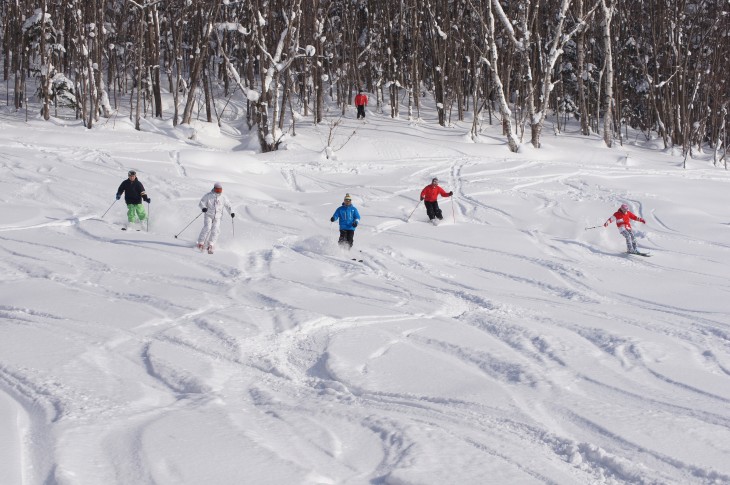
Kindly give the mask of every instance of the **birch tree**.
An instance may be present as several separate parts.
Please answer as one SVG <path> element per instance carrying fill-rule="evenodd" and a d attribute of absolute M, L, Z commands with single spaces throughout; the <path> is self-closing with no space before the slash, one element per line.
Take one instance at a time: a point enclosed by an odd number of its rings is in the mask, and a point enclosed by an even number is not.
<path fill-rule="evenodd" d="M 505 94 L 502 81 L 498 71 L 499 60 L 498 48 L 496 44 L 495 27 L 495 19 L 493 11 L 493 6 L 499 6 L 498 0 L 494 0 L 487 4 L 488 28 L 488 37 L 487 41 L 491 57 L 491 66 L 492 78 L 495 88 L 496 96 L 500 106 L 500 113 L 502 121 L 503 133 L 507 138 L 509 148 L 511 152 L 517 152 L 519 148 L 519 143 L 514 133 L 511 118 L 512 113 L 509 107 Z M 500 5 L 496 10 L 503 15 L 504 13 Z M 511 31 L 511 24 L 507 29 Z"/>
<path fill-rule="evenodd" d="M 614 76 L 611 39 L 611 20 L 612 22 L 615 6 L 611 4 L 611 0 L 600 0 L 600 5 L 603 15 L 603 40 L 605 73 L 604 78 L 605 82 L 604 87 L 603 134 L 604 143 L 610 148 L 613 143 L 613 119 L 614 109 L 613 82 Z"/>

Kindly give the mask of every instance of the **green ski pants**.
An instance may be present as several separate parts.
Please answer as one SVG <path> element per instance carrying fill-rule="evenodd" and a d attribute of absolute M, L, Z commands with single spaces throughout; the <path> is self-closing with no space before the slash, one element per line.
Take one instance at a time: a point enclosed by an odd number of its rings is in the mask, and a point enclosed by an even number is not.
<path fill-rule="evenodd" d="M 138 216 L 139 221 L 142 221 L 146 219 L 146 213 L 143 204 L 127 204 L 128 212 L 127 214 L 129 222 L 135 222 L 135 220 Z"/>

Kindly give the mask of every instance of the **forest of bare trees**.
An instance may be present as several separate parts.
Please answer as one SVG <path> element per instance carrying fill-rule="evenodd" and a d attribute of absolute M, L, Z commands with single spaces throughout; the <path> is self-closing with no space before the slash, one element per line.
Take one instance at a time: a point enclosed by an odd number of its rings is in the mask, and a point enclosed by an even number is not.
<path fill-rule="evenodd" d="M 441 126 L 469 119 L 476 137 L 483 123 L 501 124 L 506 141 L 513 152 L 523 140 L 539 147 L 547 120 L 552 130 L 562 130 L 569 119 L 579 120 L 582 134 L 600 133 L 608 146 L 625 141 L 628 131 L 662 139 L 665 148 L 681 147 L 686 156 L 698 149 L 713 150 L 716 163 L 726 156 L 730 61 L 730 3 L 722 0 L 125 0 L 0 0 L 3 76 L 8 92 L 6 103 L 20 111 L 30 100 L 45 119 L 70 111 L 90 128 L 101 119 L 124 113 L 138 125 L 143 117 L 168 117 L 176 124 L 189 123 L 197 111 L 210 123 L 220 119 L 214 97 L 242 96 L 246 101 L 248 128 L 256 131 L 262 151 L 275 150 L 290 127 L 293 109 L 319 124 L 328 106 L 344 113 L 359 88 L 369 93 L 373 104 L 387 115 L 417 119 L 425 96 L 434 101 Z M 163 104 L 163 95 L 172 96 L 174 103 Z"/>

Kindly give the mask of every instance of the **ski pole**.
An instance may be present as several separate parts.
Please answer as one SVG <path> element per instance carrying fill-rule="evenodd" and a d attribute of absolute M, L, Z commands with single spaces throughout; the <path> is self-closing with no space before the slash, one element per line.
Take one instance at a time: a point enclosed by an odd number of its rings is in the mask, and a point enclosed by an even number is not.
<path fill-rule="evenodd" d="M 594 226 L 590 227 L 587 227 L 583 230 L 589 230 L 604 227 L 602 226 Z"/>
<path fill-rule="evenodd" d="M 148 207 L 147 212 L 147 222 L 146 227 L 147 225 L 146 231 L 149 232 L 149 228 L 150 212 L 150 206 L 148 201 L 147 203 Z"/>
<path fill-rule="evenodd" d="M 101 217 L 102 218 L 107 214 L 112 207 L 117 201 L 119 199 L 115 199 L 115 200 L 109 207 Z"/>
<path fill-rule="evenodd" d="M 232 237 L 235 238 L 235 228 L 234 219 L 233 217 L 231 218 L 232 224 Z"/>
<path fill-rule="evenodd" d="M 454 205 L 455 205 L 453 196 L 451 197 L 452 201 L 452 214 L 453 222 L 455 225 L 455 212 Z"/>
<path fill-rule="evenodd" d="M 196 217 L 177 234 L 173 237 L 177 238 L 183 232 L 198 218 L 204 213 L 200 212 Z"/>
<path fill-rule="evenodd" d="M 409 215 L 406 221 L 406 222 L 410 222 L 409 221 L 412 215 L 418 207 L 420 204 L 421 200 L 420 198 L 416 206 L 413 210 Z"/>

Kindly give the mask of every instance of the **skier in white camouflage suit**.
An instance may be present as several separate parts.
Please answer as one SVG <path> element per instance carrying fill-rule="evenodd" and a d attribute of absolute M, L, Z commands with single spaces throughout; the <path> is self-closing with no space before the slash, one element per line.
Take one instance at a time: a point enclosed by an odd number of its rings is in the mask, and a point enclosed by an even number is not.
<path fill-rule="evenodd" d="M 220 233 L 220 222 L 225 208 L 232 218 L 235 218 L 230 202 L 226 196 L 222 194 L 222 184 L 215 183 L 213 189 L 202 197 L 199 203 L 199 206 L 205 215 L 204 220 L 204 225 L 197 240 L 197 247 L 202 251 L 207 246 L 208 253 L 213 253 L 214 247 Z"/>

